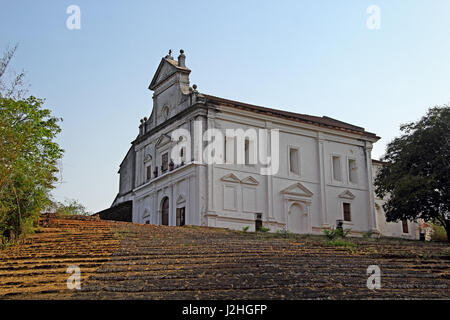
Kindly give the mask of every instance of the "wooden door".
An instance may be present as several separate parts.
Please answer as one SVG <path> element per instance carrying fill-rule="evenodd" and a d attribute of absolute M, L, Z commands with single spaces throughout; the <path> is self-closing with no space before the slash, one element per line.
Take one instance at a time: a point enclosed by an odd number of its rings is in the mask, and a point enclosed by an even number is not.
<path fill-rule="evenodd" d="M 168 226 L 169 224 L 169 200 L 166 196 L 166 198 L 164 198 L 162 205 L 162 225 L 164 225 Z"/>
<path fill-rule="evenodd" d="M 177 226 L 184 226 L 185 224 L 185 207 L 181 207 L 183 208 L 177 208 L 176 213 L 176 218 Z"/>

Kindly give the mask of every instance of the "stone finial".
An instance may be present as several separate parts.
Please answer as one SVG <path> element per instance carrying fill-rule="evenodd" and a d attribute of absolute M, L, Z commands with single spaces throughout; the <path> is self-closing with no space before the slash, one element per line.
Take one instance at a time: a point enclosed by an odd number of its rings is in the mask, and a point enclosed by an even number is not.
<path fill-rule="evenodd" d="M 185 62 L 186 56 L 184 54 L 184 50 L 181 49 L 180 51 L 180 55 L 178 57 L 178 66 L 181 67 L 186 67 Z"/>
<path fill-rule="evenodd" d="M 140 137 L 142 134 L 143 136 L 144 130 L 144 120 L 142 119 L 140 119 L 139 132 Z"/>
<path fill-rule="evenodd" d="M 173 60 L 172 52 L 171 48 L 168 53 L 169 54 L 165 56 L 166 59 L 170 59 Z"/>

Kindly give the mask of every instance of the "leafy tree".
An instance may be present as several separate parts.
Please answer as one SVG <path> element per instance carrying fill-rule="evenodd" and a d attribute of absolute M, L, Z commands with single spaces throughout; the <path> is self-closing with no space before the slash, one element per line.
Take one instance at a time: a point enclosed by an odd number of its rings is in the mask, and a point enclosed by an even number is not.
<path fill-rule="evenodd" d="M 430 108 L 425 116 L 417 122 L 409 123 L 401 126 L 402 135 L 388 144 L 386 153 L 382 159 L 385 163 L 378 174 L 375 181 L 376 192 L 378 196 L 383 197 L 387 196 L 387 200 L 383 207 L 386 213 L 387 221 L 398 221 L 402 219 L 415 220 L 419 218 L 428 221 L 437 222 L 445 228 L 448 240 L 450 243 L 450 105 Z"/>
<path fill-rule="evenodd" d="M 52 116 L 50 110 L 42 108 L 43 100 L 31 96 L 25 99 L 20 97 L 24 92 L 21 88 L 20 81 L 7 87 L 8 89 L 4 91 L 2 79 L 13 53 L 8 51 L 0 62 L 0 104 L 0 243 L 17 240 L 19 236 L 32 231 L 40 213 L 51 202 L 49 193 L 57 180 L 56 175 L 58 171 L 57 161 L 62 157 L 63 151 L 54 140 L 56 136 L 61 130 L 58 123 L 61 119 Z"/>

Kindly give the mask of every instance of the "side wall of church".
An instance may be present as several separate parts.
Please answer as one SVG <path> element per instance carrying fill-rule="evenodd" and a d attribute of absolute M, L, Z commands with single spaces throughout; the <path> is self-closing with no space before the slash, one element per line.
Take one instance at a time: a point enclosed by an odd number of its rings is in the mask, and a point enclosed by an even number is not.
<path fill-rule="evenodd" d="M 226 107 L 209 121 L 213 127 L 219 129 L 225 134 L 225 129 L 274 128 L 279 129 L 279 170 L 274 176 L 260 175 L 261 164 L 247 165 L 237 164 L 234 157 L 234 164 L 216 164 L 208 167 L 209 182 L 208 225 L 236 229 L 241 229 L 248 226 L 250 231 L 255 229 L 255 221 L 257 214 L 261 214 L 264 225 L 272 230 L 286 230 L 299 233 L 321 233 L 321 227 L 335 226 L 336 220 L 343 219 L 343 203 L 349 203 L 351 210 L 351 221 L 345 222 L 343 226 L 357 232 L 366 232 L 372 229 L 370 218 L 368 181 L 369 181 L 364 144 L 360 139 L 326 132 L 321 133 L 313 127 L 287 121 L 276 123 L 274 118 L 263 119 L 259 114 L 257 119 L 254 114 L 237 114 Z M 340 164 L 340 180 L 333 179 L 333 157 L 338 157 Z M 291 148 L 298 151 L 298 164 L 293 170 L 290 155 Z M 348 160 L 354 160 L 352 177 L 353 181 L 349 180 Z M 304 191 L 295 186 L 298 182 L 312 194 L 307 196 Z M 297 207 L 300 214 L 293 214 Z"/>

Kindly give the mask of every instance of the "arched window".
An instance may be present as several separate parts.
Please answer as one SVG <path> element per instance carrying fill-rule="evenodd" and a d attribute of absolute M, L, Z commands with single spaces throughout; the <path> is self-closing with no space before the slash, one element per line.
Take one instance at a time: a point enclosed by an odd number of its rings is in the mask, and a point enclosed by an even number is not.
<path fill-rule="evenodd" d="M 161 204 L 161 224 L 164 225 L 168 226 L 169 224 L 169 199 L 168 197 L 164 197 Z"/>

